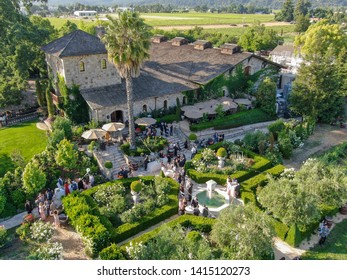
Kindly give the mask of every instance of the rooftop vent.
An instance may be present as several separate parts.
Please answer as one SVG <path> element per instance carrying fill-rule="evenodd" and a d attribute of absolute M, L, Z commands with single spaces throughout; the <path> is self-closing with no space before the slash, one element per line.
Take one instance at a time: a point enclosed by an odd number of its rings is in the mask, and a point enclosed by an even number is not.
<path fill-rule="evenodd" d="M 159 43 L 167 41 L 167 39 L 164 35 L 160 35 L 158 34 L 154 36 L 153 35 L 152 42 L 155 43 Z"/>
<path fill-rule="evenodd" d="M 183 45 L 188 44 L 188 40 L 182 37 L 177 37 L 173 39 L 172 40 L 172 45 L 175 46 L 179 46 Z"/>
<path fill-rule="evenodd" d="M 208 48 L 212 48 L 212 46 L 211 42 L 204 40 L 198 40 L 194 42 L 194 49 L 203 50 Z"/>
<path fill-rule="evenodd" d="M 241 50 L 240 46 L 236 45 L 237 44 L 232 44 L 226 43 L 221 46 L 221 53 L 226 54 L 231 54 L 229 55 L 240 52 Z"/>

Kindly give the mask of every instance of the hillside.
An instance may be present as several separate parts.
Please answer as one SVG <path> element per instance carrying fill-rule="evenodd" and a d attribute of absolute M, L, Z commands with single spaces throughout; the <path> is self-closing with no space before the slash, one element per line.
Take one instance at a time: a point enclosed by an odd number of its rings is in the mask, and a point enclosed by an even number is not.
<path fill-rule="evenodd" d="M 272 8 L 277 9 L 281 8 L 285 0 L 159 0 L 95 0 L 48 0 L 48 4 L 53 6 L 64 5 L 71 5 L 75 3 L 80 3 L 90 5 L 101 5 L 114 6 L 112 5 L 128 6 L 131 4 L 135 5 L 140 4 L 155 4 L 159 3 L 163 5 L 171 5 L 177 7 L 192 7 L 206 5 L 209 7 L 215 7 L 228 6 L 232 4 L 242 4 L 244 5 L 251 4 L 258 7 L 268 7 Z M 311 0 L 312 6 L 327 6 L 331 7 L 336 6 L 347 6 L 347 0 Z"/>

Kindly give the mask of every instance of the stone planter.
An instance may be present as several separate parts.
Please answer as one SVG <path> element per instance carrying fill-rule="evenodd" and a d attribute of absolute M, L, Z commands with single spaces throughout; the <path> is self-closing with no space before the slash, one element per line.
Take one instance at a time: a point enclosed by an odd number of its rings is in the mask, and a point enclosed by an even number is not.
<path fill-rule="evenodd" d="M 225 157 L 218 157 L 218 168 L 223 168 L 225 164 Z"/>
<path fill-rule="evenodd" d="M 340 213 L 344 215 L 347 215 L 347 203 L 339 209 Z"/>

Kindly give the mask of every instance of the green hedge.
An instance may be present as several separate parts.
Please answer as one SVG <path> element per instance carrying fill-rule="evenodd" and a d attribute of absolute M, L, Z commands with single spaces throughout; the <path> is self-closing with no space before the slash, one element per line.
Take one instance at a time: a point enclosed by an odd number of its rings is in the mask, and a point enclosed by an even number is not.
<path fill-rule="evenodd" d="M 174 227 L 178 225 L 187 228 L 201 232 L 208 233 L 212 230 L 212 226 L 216 221 L 215 219 L 207 218 L 201 216 L 197 216 L 186 214 L 179 217 L 165 224 L 165 226 Z M 121 246 L 121 249 L 125 251 L 126 246 L 130 246 L 130 242 L 134 244 L 139 242 L 145 243 L 154 238 L 161 230 L 163 226 L 161 226 L 151 231 L 146 233 L 145 233 L 140 236 L 133 239 L 126 243 Z"/>
<path fill-rule="evenodd" d="M 232 174 L 227 175 L 227 174 L 203 173 L 197 171 L 193 169 L 191 169 L 192 165 L 191 161 L 187 161 L 185 167 L 188 175 L 196 182 L 200 184 L 205 182 L 211 179 L 215 181 L 220 185 L 224 185 L 229 175 L 233 178 L 237 178 L 238 182 L 242 182 L 253 177 L 255 175 L 268 169 L 272 166 L 272 163 L 267 159 L 257 155 L 254 153 L 244 149 L 242 149 L 246 156 L 253 158 L 255 162 L 249 169 L 248 171 L 238 171 Z M 211 146 L 213 150 L 220 148 L 222 144 L 217 143 L 217 144 Z M 197 158 L 201 157 L 201 153 L 196 155 Z"/>
<path fill-rule="evenodd" d="M 274 120 L 275 118 L 269 115 L 260 109 L 258 108 L 251 110 L 243 111 L 230 115 L 226 116 L 221 119 L 215 119 L 208 122 L 193 124 L 189 127 L 191 131 L 199 131 L 213 127 L 216 130 L 222 130 L 227 129 L 234 128 L 250 124 Z"/>
<path fill-rule="evenodd" d="M 171 188 L 169 196 L 169 203 L 160 208 L 155 210 L 150 214 L 144 217 L 140 221 L 131 224 L 127 223 L 122 225 L 118 227 L 112 231 L 112 240 L 115 244 L 125 240 L 142 231 L 164 220 L 169 218 L 174 215 L 178 213 L 178 196 L 179 184 L 174 180 L 170 178 L 167 178 L 171 184 Z"/>
<path fill-rule="evenodd" d="M 263 186 L 266 184 L 267 180 L 267 174 L 269 174 L 275 176 L 275 177 L 280 175 L 283 171 L 285 167 L 282 165 L 278 165 L 274 167 L 269 169 L 264 172 L 245 181 L 241 183 L 241 198 L 244 202 L 245 204 L 250 203 L 252 203 L 258 207 L 256 196 L 256 188 L 259 186 Z"/>

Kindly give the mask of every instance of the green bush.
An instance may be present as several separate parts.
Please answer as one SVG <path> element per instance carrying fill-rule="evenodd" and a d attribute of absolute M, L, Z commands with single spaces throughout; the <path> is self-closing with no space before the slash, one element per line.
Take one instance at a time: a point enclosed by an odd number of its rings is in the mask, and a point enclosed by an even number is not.
<path fill-rule="evenodd" d="M 222 147 L 218 149 L 217 152 L 217 156 L 223 158 L 225 158 L 227 156 L 227 152 L 225 148 Z"/>
<path fill-rule="evenodd" d="M 283 158 L 288 159 L 292 156 L 293 151 L 293 147 L 290 139 L 288 135 L 283 131 L 278 137 L 278 145 L 279 149 L 283 156 Z"/>
<path fill-rule="evenodd" d="M 104 166 L 106 167 L 104 168 L 111 169 L 113 168 L 113 163 L 110 161 L 106 161 Z"/>
<path fill-rule="evenodd" d="M 118 246 L 116 244 L 112 243 L 111 245 L 105 248 L 100 252 L 99 257 L 102 260 L 125 260 L 125 258 L 122 252 Z"/>
<path fill-rule="evenodd" d="M 180 120 L 180 115 L 178 114 L 167 114 L 169 115 L 165 115 L 159 118 L 156 118 L 157 122 L 160 123 L 160 122 L 171 123 L 176 121 L 180 121 L 181 119 Z"/>
<path fill-rule="evenodd" d="M 131 190 L 137 193 L 141 191 L 142 187 L 142 183 L 139 181 L 135 181 L 133 182 L 132 182 L 130 186 Z"/>
<path fill-rule="evenodd" d="M 5 244 L 6 246 L 7 240 L 8 242 L 8 238 L 7 229 L 6 231 L 5 227 L 0 226 L 0 248 L 2 248 Z"/>
<path fill-rule="evenodd" d="M 191 133 L 188 137 L 189 140 L 192 141 L 196 141 L 197 139 L 197 135 L 193 133 Z"/>
<path fill-rule="evenodd" d="M 110 243 L 110 234 L 106 227 L 102 223 L 101 225 L 100 219 L 96 216 L 88 214 L 80 215 L 75 222 L 76 227 L 76 231 L 82 235 L 85 246 L 86 253 L 92 257 L 96 257 L 103 248 L 107 247 Z"/>
<path fill-rule="evenodd" d="M 215 223 L 216 219 L 206 218 L 201 216 L 187 215 L 183 215 L 169 222 L 164 225 L 157 228 L 149 232 L 143 234 L 133 239 L 121 246 L 121 249 L 125 251 L 126 247 L 130 245 L 130 241 L 133 245 L 134 244 L 142 242 L 144 244 L 155 237 L 161 230 L 163 226 L 176 227 L 174 226 L 180 225 L 184 228 L 191 229 L 191 230 L 205 233 L 209 233 L 212 229 L 213 224 Z"/>
<path fill-rule="evenodd" d="M 197 231 L 193 230 L 189 232 L 186 236 L 186 238 L 194 242 L 196 242 L 202 239 L 203 238 L 201 234 Z"/>
<path fill-rule="evenodd" d="M 282 119 L 279 119 L 277 120 L 268 126 L 268 130 L 272 133 L 273 133 L 275 140 L 279 139 L 278 138 L 278 134 L 279 135 L 281 131 L 285 129 L 285 125 Z"/>

